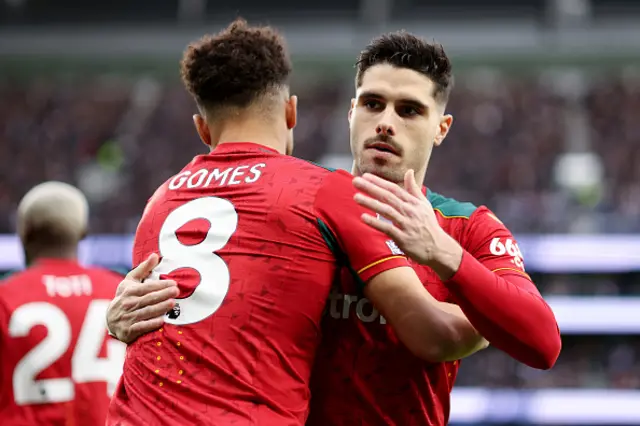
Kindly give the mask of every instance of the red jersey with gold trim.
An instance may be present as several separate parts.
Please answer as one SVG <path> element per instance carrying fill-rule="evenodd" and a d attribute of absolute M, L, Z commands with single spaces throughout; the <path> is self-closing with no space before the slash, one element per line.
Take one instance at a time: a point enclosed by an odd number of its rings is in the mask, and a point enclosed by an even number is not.
<path fill-rule="evenodd" d="M 0 423 L 4 426 L 59 425 L 93 426 L 104 425 L 111 395 L 120 376 L 125 353 L 125 345 L 107 336 L 105 320 L 106 310 L 122 277 L 102 269 L 86 268 L 71 260 L 51 259 L 40 259 L 32 267 L 8 277 L 0 286 L 0 406 Z"/>
<path fill-rule="evenodd" d="M 441 426 L 447 424 L 450 410 L 450 395 L 459 367 L 459 362 L 428 363 L 414 356 L 399 340 L 385 320 L 367 299 L 362 296 L 347 268 L 342 271 L 340 285 L 332 291 L 323 324 L 323 337 L 312 376 L 312 400 L 308 426 L 376 426 L 380 425 L 401 426 Z M 429 191 L 427 195 L 436 213 L 441 227 L 465 249 L 489 269 L 501 275 L 515 274 L 526 277 L 522 255 L 512 234 L 487 208 L 459 202 Z M 414 263 L 414 269 L 427 289 L 437 300 L 453 303 L 447 287 L 430 268 Z M 388 241 L 397 253 L 401 253 L 392 241 Z"/>
<path fill-rule="evenodd" d="M 175 309 L 166 316 L 164 328 L 140 338 L 128 347 L 122 380 L 115 394 L 110 410 L 109 425 L 226 425 L 303 426 L 308 414 L 309 379 L 320 334 L 320 321 L 332 283 L 338 271 L 335 253 L 345 253 L 364 281 L 385 270 L 410 264 L 403 255 L 394 253 L 386 243 L 387 237 L 361 222 L 362 209 L 353 200 L 352 176 L 344 172 L 334 172 L 253 143 L 223 143 L 208 155 L 198 156 L 180 172 L 160 187 L 149 202 L 139 225 L 134 242 L 134 264 L 138 264 L 154 251 L 162 256 L 153 276 L 175 278 L 181 291 Z"/>

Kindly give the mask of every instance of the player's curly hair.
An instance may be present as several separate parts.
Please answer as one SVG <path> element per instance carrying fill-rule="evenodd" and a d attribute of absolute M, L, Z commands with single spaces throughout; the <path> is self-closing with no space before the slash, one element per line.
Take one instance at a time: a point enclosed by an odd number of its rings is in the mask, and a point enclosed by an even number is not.
<path fill-rule="evenodd" d="M 190 44 L 185 51 L 181 63 L 181 75 L 183 83 L 200 107 L 211 109 L 230 106 L 242 108 L 246 107 L 259 97 L 287 86 L 292 69 L 291 61 L 283 38 L 274 28 L 249 26 L 245 20 L 239 18 L 218 34 L 205 36 L 199 40 Z"/>
<path fill-rule="evenodd" d="M 373 66 L 386 63 L 399 68 L 407 68 L 418 72 L 430 78 L 435 84 L 434 97 L 439 101 L 446 104 L 453 86 L 452 65 L 441 44 L 431 43 L 404 30 L 385 34 L 374 39 L 362 50 L 355 65 L 356 69 L 356 88 L 361 86 L 364 73 Z"/>

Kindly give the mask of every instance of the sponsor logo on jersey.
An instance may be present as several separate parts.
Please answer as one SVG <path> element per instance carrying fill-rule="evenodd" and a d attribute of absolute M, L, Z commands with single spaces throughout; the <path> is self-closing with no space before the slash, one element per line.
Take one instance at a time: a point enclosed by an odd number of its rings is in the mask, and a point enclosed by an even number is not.
<path fill-rule="evenodd" d="M 525 270 L 523 256 L 516 242 L 511 238 L 501 238 L 497 237 L 492 239 L 489 249 L 490 253 L 495 256 L 507 256 L 511 257 L 511 263 L 523 271 Z"/>
<path fill-rule="evenodd" d="M 369 299 L 360 296 L 340 293 L 334 290 L 330 294 L 325 313 L 334 319 L 348 319 L 353 316 L 365 323 L 379 322 L 381 324 L 386 324 L 386 320 L 373 305 Z"/>

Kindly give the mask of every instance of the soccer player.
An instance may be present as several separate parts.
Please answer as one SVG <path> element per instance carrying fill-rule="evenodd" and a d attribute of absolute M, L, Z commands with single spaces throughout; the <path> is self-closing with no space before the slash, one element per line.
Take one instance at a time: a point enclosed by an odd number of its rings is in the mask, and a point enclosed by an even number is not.
<path fill-rule="evenodd" d="M 483 341 L 458 308 L 437 302 L 425 289 L 404 255 L 398 254 L 386 235 L 371 229 L 359 219 L 366 211 L 352 200 L 356 192 L 348 173 L 331 171 L 286 155 L 292 150 L 292 130 L 296 122 L 296 98 L 289 95 L 290 60 L 279 34 L 267 27 L 250 27 L 240 19 L 215 36 L 208 36 L 188 47 L 182 61 L 182 79 L 201 113 L 193 117 L 196 129 L 211 153 L 196 157 L 181 171 L 160 186 L 148 202 L 135 235 L 133 261 L 144 269 L 161 259 L 153 269 L 152 280 L 178 281 L 180 293 L 162 328 L 140 337 L 128 347 L 122 379 L 112 400 L 108 425 L 218 425 L 222 424 L 296 426 L 304 424 L 308 413 L 309 378 L 320 335 L 320 321 L 330 289 L 338 269 L 338 263 L 348 265 L 356 280 L 384 314 L 404 344 L 419 356 L 427 357 L 440 342 L 455 343 L 459 353 L 471 351 Z M 124 299 L 130 290 L 124 289 L 113 302 L 114 309 L 138 304 L 142 299 Z M 145 321 L 153 318 L 151 311 L 138 311 L 137 319 Z"/>
<path fill-rule="evenodd" d="M 555 363 L 562 345 L 554 316 L 525 271 L 523 257 L 512 234 L 489 209 L 447 198 L 419 186 L 424 180 L 432 149 L 442 143 L 452 124 L 452 117 L 444 112 L 452 85 L 451 64 L 442 47 L 404 32 L 385 34 L 372 41 L 362 52 L 357 63 L 356 92 L 349 113 L 354 170 L 354 184 L 367 195 L 357 194 L 356 201 L 376 212 L 378 216 L 364 215 L 362 221 L 392 237 L 397 244 L 396 253 L 406 253 L 415 261 L 414 268 L 431 294 L 439 300 L 458 304 L 478 331 L 492 344 L 522 362 L 535 368 L 548 369 Z M 398 340 L 396 334 L 363 296 L 344 270 L 341 286 L 332 294 L 328 314 L 323 324 L 324 339 L 320 347 L 312 379 L 312 401 L 308 426 L 391 425 L 444 425 L 448 422 L 451 390 L 458 370 L 458 356 L 444 349 L 427 362 L 413 355 Z"/>
<path fill-rule="evenodd" d="M 121 279 L 119 275 L 100 269 L 83 267 L 77 262 L 78 243 L 86 235 L 88 215 L 87 201 L 78 189 L 60 182 L 47 182 L 36 186 L 25 195 L 18 207 L 17 225 L 28 268 L 7 278 L 0 286 L 0 421 L 4 426 L 43 425 L 104 425 L 111 395 L 120 376 L 125 352 L 125 345 L 107 336 L 104 318 L 107 307 Z"/>

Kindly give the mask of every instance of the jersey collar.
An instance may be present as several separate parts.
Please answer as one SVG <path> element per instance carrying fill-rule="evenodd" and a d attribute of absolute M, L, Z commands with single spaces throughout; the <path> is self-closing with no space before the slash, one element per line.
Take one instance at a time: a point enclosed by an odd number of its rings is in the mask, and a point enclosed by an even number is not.
<path fill-rule="evenodd" d="M 225 142 L 217 145 L 216 148 L 211 152 L 214 153 L 243 152 L 250 151 L 265 152 L 270 153 L 274 153 L 278 154 L 278 151 L 270 147 L 255 143 L 251 142 Z"/>

